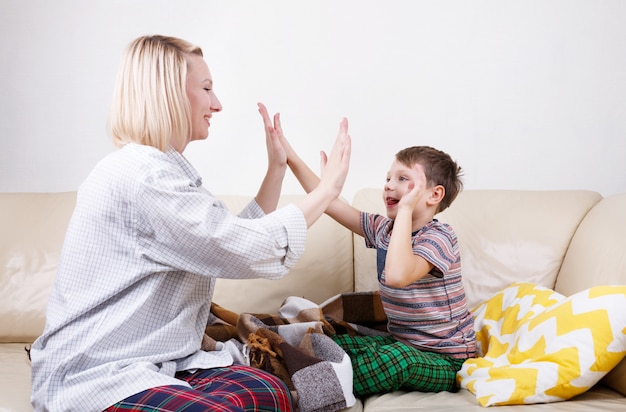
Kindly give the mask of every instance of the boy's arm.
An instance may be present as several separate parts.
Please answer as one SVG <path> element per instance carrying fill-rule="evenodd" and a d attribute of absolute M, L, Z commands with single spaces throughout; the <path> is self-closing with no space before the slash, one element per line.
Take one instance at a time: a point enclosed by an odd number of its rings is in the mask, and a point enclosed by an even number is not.
<path fill-rule="evenodd" d="M 309 193 L 319 186 L 320 179 L 298 155 L 286 139 L 281 127 L 279 113 L 274 116 L 274 125 L 281 143 L 286 153 L 287 164 L 290 168 L 305 191 Z M 325 212 L 335 220 L 353 232 L 363 236 L 360 221 L 360 211 L 340 199 L 334 199 Z M 263 117 L 265 122 L 271 122 L 267 110 L 264 105 L 259 104 L 259 111 Z M 326 162 L 326 154 L 322 151 L 322 162 Z"/>
<path fill-rule="evenodd" d="M 361 212 L 344 201 L 340 199 L 335 199 L 326 210 L 326 213 L 339 223 L 353 232 L 363 236 L 360 220 L 361 218 Z M 307 193 L 316 188 L 320 180 L 317 176 L 289 145 L 284 138 L 282 143 L 288 145 L 285 148 L 287 152 L 287 163 L 299 182 Z M 324 152 L 320 156 L 325 157 Z"/>
<path fill-rule="evenodd" d="M 396 288 L 402 288 L 426 276 L 434 267 L 434 265 L 422 257 L 414 254 L 412 246 L 412 210 L 405 210 L 398 210 L 388 248 L 385 265 L 385 285 Z"/>
<path fill-rule="evenodd" d="M 398 209 L 389 243 L 385 265 L 385 278 L 384 282 L 388 287 L 400 288 L 404 287 L 427 275 L 435 266 L 423 257 L 414 254 L 412 243 L 413 212 L 420 197 L 420 193 L 425 184 L 425 177 L 420 166 L 415 166 L 421 169 L 420 173 L 422 177 L 416 184 L 412 183 L 409 184 L 409 190 L 402 198 L 398 204 Z"/>

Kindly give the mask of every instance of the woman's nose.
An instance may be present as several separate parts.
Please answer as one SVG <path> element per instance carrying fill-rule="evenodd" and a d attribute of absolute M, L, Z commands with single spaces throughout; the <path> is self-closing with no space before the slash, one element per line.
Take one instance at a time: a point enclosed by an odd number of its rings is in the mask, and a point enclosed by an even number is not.
<path fill-rule="evenodd" d="M 222 111 L 222 107 L 221 103 L 215 93 L 213 91 L 213 95 L 211 101 L 211 108 L 214 112 L 218 112 Z"/>

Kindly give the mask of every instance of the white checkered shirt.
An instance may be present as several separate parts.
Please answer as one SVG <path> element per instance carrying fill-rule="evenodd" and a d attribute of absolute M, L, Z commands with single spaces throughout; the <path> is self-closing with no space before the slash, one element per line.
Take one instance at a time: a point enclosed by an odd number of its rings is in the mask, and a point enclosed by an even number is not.
<path fill-rule="evenodd" d="M 75 211 L 68 228 L 54 288 L 50 297 L 44 334 L 32 345 L 33 403 L 36 410 L 73 411 L 98 411 L 147 388 L 164 385 L 187 385 L 173 377 L 178 370 L 232 365 L 232 356 L 225 350 L 206 352 L 199 349 L 208 319 L 215 278 L 281 278 L 303 253 L 306 237 L 306 224 L 302 212 L 293 204 L 266 215 L 254 200 L 237 216 L 228 212 L 224 205 L 202 186 L 199 175 L 183 156 L 174 150 L 164 153 L 152 147 L 129 144 L 101 161 L 79 189 Z"/>

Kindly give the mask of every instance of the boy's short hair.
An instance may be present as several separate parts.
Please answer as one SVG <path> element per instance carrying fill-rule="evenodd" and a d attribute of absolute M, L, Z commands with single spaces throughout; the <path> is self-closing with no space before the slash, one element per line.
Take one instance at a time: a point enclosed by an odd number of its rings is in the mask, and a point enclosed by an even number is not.
<path fill-rule="evenodd" d="M 408 167 L 412 167 L 416 164 L 420 164 L 423 167 L 428 187 L 440 185 L 445 188 L 445 194 L 438 207 L 438 213 L 448 208 L 463 188 L 462 175 L 462 169 L 447 153 L 429 146 L 412 146 L 401 150 L 396 153 L 396 160 Z"/>
<path fill-rule="evenodd" d="M 203 55 L 200 48 L 184 40 L 167 36 L 154 35 L 139 37 L 129 44 L 118 72 L 109 119 L 109 131 L 116 146 L 120 147 L 130 142 L 156 147 L 162 151 L 168 150 L 174 139 L 187 139 L 191 133 L 191 108 L 186 92 L 187 60 L 185 54 Z"/>

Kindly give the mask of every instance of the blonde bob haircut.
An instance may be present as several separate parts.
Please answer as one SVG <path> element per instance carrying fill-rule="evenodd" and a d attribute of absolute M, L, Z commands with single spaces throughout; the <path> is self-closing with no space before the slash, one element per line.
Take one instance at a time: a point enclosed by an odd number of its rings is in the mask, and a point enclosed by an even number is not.
<path fill-rule="evenodd" d="M 155 35 L 140 37 L 130 43 L 122 60 L 117 76 L 109 119 L 109 132 L 115 145 L 119 147 L 131 142 L 155 147 L 165 152 L 177 141 L 183 141 L 191 136 L 191 108 L 186 92 L 187 63 L 185 55 L 192 54 L 203 56 L 202 49 L 184 40 L 173 37 Z"/>

